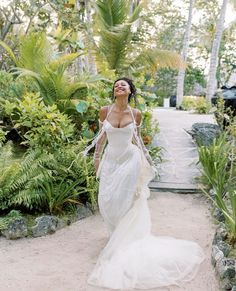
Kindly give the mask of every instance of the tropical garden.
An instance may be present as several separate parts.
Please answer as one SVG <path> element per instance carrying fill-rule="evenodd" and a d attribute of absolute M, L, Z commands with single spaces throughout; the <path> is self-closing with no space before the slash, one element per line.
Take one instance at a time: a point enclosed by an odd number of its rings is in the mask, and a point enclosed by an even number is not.
<path fill-rule="evenodd" d="M 159 129 L 158 123 L 152 121 L 152 108 L 163 105 L 164 99 L 176 94 L 177 100 L 177 108 L 187 110 L 192 109 L 200 113 L 207 113 L 211 108 L 210 101 L 216 89 L 230 81 L 235 69 L 236 50 L 235 19 L 223 26 L 226 15 L 226 7 L 233 9 L 229 1 L 224 0 L 221 5 L 218 0 L 205 1 L 199 0 L 181 1 L 167 0 L 163 1 L 115 0 L 41 0 L 4 0 L 0 6 L 0 166 L 0 230 L 4 230 L 12 218 L 25 216 L 29 218 L 44 214 L 63 216 L 73 214 L 79 205 L 83 205 L 94 211 L 97 207 L 98 182 L 95 176 L 92 153 L 86 157 L 80 154 L 97 133 L 99 108 L 112 102 L 111 88 L 114 80 L 121 76 L 127 76 L 133 79 L 137 89 L 137 98 L 131 105 L 140 109 L 143 115 L 142 137 L 154 160 L 160 161 L 159 149 L 155 147 L 153 140 Z M 236 241 L 235 159 L 235 120 L 229 113 L 230 122 L 226 129 L 221 122 L 225 117 L 224 106 L 219 102 L 217 110 L 219 123 L 222 127 L 222 134 L 209 147 L 199 146 L 199 155 L 203 168 L 203 182 L 217 194 L 212 199 L 217 207 L 221 209 L 230 234 L 230 242 Z M 194 13 L 198 15 L 196 20 Z"/>

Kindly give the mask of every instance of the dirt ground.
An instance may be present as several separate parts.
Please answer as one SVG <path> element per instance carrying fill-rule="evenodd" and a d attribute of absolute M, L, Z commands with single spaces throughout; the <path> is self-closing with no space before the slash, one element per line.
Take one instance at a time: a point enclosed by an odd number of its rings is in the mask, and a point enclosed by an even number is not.
<path fill-rule="evenodd" d="M 77 222 L 66 228 L 59 230 L 55 234 L 38 238 L 29 238 L 12 241 L 7 240 L 1 236 L 0 243 L 0 291 L 92 291 L 109 290 L 94 287 L 87 285 L 86 281 L 89 274 L 92 270 L 98 255 L 105 245 L 107 241 L 108 235 L 100 215 L 97 214 L 86 219 Z M 204 197 L 199 194 L 186 194 L 161 193 L 153 192 L 149 202 L 153 225 L 153 234 L 158 235 L 172 236 L 178 238 L 192 240 L 199 243 L 205 251 L 206 259 L 202 264 L 196 278 L 192 281 L 182 287 L 170 287 L 164 290 L 177 291 L 218 291 L 219 287 L 210 262 L 211 244 L 214 233 L 215 226 L 212 220 L 209 209 Z M 159 291 L 162 289 L 154 289 Z"/>

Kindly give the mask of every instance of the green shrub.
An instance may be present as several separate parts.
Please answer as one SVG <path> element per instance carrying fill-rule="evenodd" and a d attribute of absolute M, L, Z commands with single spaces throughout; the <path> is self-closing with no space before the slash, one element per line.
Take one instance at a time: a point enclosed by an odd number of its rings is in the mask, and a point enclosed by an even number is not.
<path fill-rule="evenodd" d="M 22 81 L 24 80 L 14 79 L 12 74 L 4 71 L 0 71 L 0 98 L 2 98 L 5 100 L 13 100 L 16 98 L 20 98 L 26 91 L 26 83 Z"/>
<path fill-rule="evenodd" d="M 2 147 L 6 139 L 6 138 L 5 135 L 6 137 L 6 132 L 1 129 L 3 128 L 0 128 L 0 149 Z"/>
<path fill-rule="evenodd" d="M 231 150 L 230 142 L 227 140 L 227 136 L 222 134 L 219 138 L 215 139 L 211 145 L 207 146 L 202 146 L 198 147 L 199 160 L 202 166 L 202 181 L 206 184 L 211 188 L 217 189 L 218 192 L 225 193 L 224 188 L 228 180 L 229 176 L 227 169 L 229 161 L 229 158 Z"/>
<path fill-rule="evenodd" d="M 208 103 L 204 97 L 198 97 L 195 101 L 194 109 L 196 113 L 203 114 L 209 113 L 209 112 L 211 108 L 211 104 L 209 102 Z"/>
<path fill-rule="evenodd" d="M 42 148 L 51 151 L 55 150 L 63 144 L 68 142 L 73 137 L 74 133 L 74 126 L 68 117 L 68 116 L 60 112 L 55 105 L 50 106 L 46 106 L 38 94 L 28 93 L 21 100 L 17 100 L 13 103 L 6 101 L 3 107 L 5 112 L 8 116 L 12 117 L 12 121 L 14 128 L 16 128 L 18 132 L 25 140 L 21 143 L 34 148 Z"/>
<path fill-rule="evenodd" d="M 153 138 L 159 131 L 159 126 L 158 122 L 153 120 L 152 114 L 150 111 L 146 111 L 142 113 L 143 117 L 143 120 L 141 129 L 141 133 L 143 140 L 144 144 L 147 145 L 147 146 L 151 144 L 153 140 Z"/>
<path fill-rule="evenodd" d="M 12 153 L 11 146 L 8 144 L 3 147 L 0 156 L 0 164 L 2 171 L 0 178 L 0 211 L 5 211 L 9 209 L 21 209 L 22 211 L 56 213 L 63 212 L 67 205 L 77 203 L 90 204 L 92 208 L 96 208 L 98 185 L 95 174 L 92 157 L 85 158 L 79 154 L 84 146 L 84 142 L 80 142 L 74 145 L 69 144 L 60 148 L 52 154 L 41 150 L 28 151 L 26 155 L 19 161 L 11 160 Z"/>
<path fill-rule="evenodd" d="M 236 240 L 236 192 L 235 188 L 236 188 L 235 172 L 236 168 L 235 147 L 235 139 L 228 138 L 226 134 L 222 134 L 222 136 L 216 140 L 215 140 L 213 144 L 208 147 L 203 146 L 199 148 L 199 159 L 201 163 L 202 167 L 203 181 L 205 181 L 209 187 L 213 189 L 215 194 L 215 197 L 210 196 L 206 190 L 203 190 L 204 192 L 216 206 L 220 209 L 223 214 L 225 219 L 225 223 L 229 234 L 229 239 L 230 243 L 234 244 Z"/>
<path fill-rule="evenodd" d="M 196 97 L 192 96 L 184 96 L 183 99 L 181 106 L 183 110 L 190 110 L 195 108 L 195 103 Z"/>
<path fill-rule="evenodd" d="M 227 107 L 226 108 L 224 99 L 219 97 L 217 100 L 214 113 L 215 113 L 215 116 L 217 123 L 221 129 L 222 130 L 228 129 L 227 128 L 227 126 L 230 126 L 234 121 L 234 116 L 233 111 L 231 107 Z"/>
<path fill-rule="evenodd" d="M 209 102 L 208 103 L 204 97 L 188 96 L 184 96 L 183 101 L 181 105 L 182 109 L 185 110 L 193 110 L 197 113 L 202 114 L 210 113 L 209 112 L 211 108 L 211 104 Z"/>

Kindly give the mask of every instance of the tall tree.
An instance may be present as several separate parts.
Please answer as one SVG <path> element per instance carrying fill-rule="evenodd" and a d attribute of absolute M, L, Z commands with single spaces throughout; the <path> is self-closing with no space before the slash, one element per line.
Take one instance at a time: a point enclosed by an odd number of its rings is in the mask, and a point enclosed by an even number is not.
<path fill-rule="evenodd" d="M 108 64 L 108 68 L 112 70 L 117 74 L 122 74 L 131 75 L 138 72 L 150 71 L 154 71 L 158 68 L 171 66 L 178 67 L 180 62 L 179 56 L 169 51 L 160 50 L 155 46 L 151 46 L 150 39 L 143 37 L 142 25 L 144 20 L 141 15 L 141 11 L 143 10 L 143 2 L 135 3 L 139 5 L 132 6 L 132 9 L 135 8 L 132 15 L 130 9 L 130 2 L 125 0 L 111 0 L 107 1 L 103 0 L 97 0 L 95 5 L 96 11 L 96 18 L 95 23 L 98 40 L 97 46 L 97 50 L 99 54 L 99 59 Z M 139 23 L 138 27 L 136 26 L 137 20 Z"/>
<path fill-rule="evenodd" d="M 206 97 L 207 100 L 210 101 L 214 93 L 214 92 L 216 85 L 216 74 L 218 62 L 218 57 L 222 34 L 224 27 L 224 23 L 225 19 L 226 9 L 228 2 L 228 0 L 223 0 L 223 2 L 221 8 L 219 17 L 217 22 L 215 35 L 214 38 L 212 46 L 210 62 L 210 66 L 209 71 L 207 84 Z"/>
<path fill-rule="evenodd" d="M 192 18 L 193 10 L 194 0 L 190 0 L 189 3 L 189 8 L 188 19 L 186 29 L 184 36 L 182 54 L 182 58 L 185 63 L 187 61 L 187 57 L 189 44 L 191 30 L 192 22 Z M 181 66 L 179 69 L 178 77 L 177 82 L 177 107 L 180 107 L 181 104 L 183 99 L 184 88 L 185 68 L 184 66 Z"/>
<path fill-rule="evenodd" d="M 96 75 L 97 73 L 97 69 L 94 52 L 93 51 L 92 49 L 93 45 L 92 34 L 93 36 L 92 20 L 91 13 L 92 13 L 91 9 L 91 5 L 90 0 L 84 0 L 85 4 L 86 18 L 87 26 L 88 44 L 88 65 L 89 73 L 92 75 Z"/>

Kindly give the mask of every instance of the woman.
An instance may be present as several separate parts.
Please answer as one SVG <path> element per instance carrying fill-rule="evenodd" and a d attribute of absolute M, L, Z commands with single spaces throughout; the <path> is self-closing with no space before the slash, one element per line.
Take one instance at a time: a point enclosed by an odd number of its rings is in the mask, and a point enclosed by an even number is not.
<path fill-rule="evenodd" d="M 94 159 L 97 175 L 100 179 L 98 200 L 100 212 L 110 232 L 110 239 L 99 257 L 96 265 L 88 280 L 89 284 L 114 289 L 147 289 L 172 285 L 178 285 L 183 282 L 191 280 L 195 275 L 200 264 L 205 259 L 201 248 L 194 242 L 175 239 L 168 237 L 156 237 L 151 234 L 151 223 L 147 200 L 149 193 L 148 184 L 155 174 L 150 156 L 144 146 L 139 131 L 141 123 L 141 115 L 140 111 L 129 106 L 130 99 L 134 97 L 136 91 L 132 81 L 127 78 L 120 78 L 114 82 L 113 91 L 115 102 L 109 106 L 102 107 L 100 111 L 100 132 L 86 152 L 96 144 Z M 103 149 L 107 139 L 108 143 L 103 154 Z"/>

